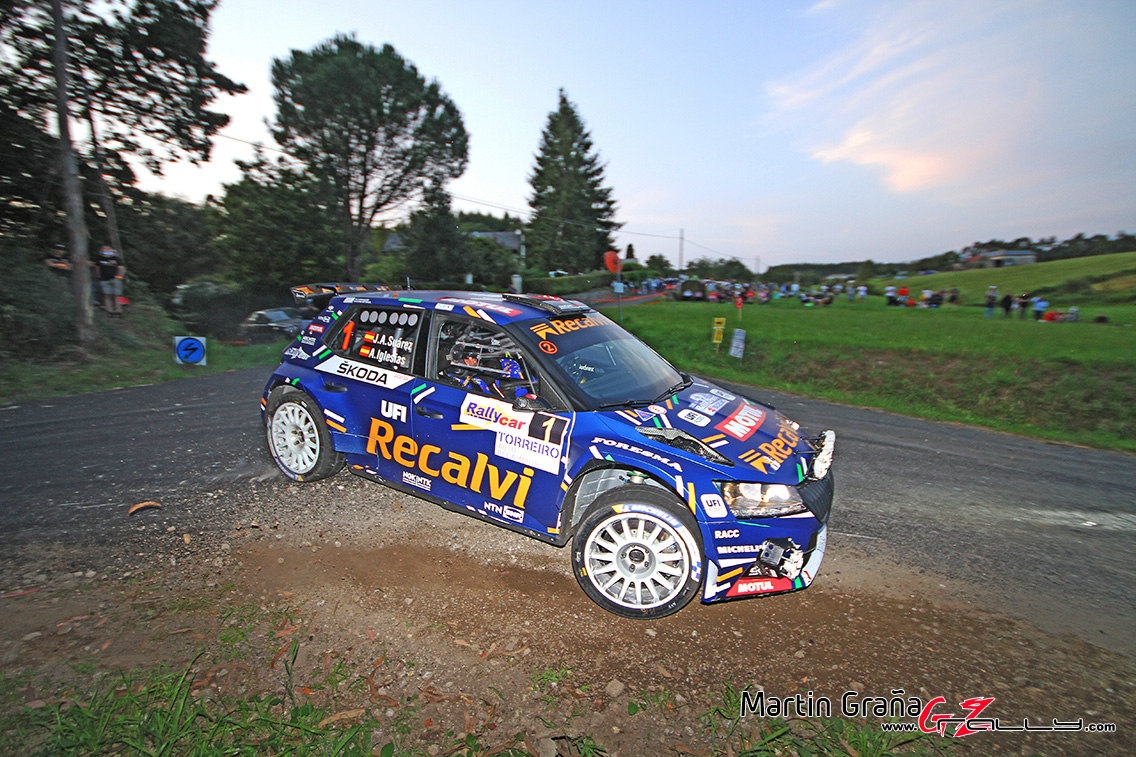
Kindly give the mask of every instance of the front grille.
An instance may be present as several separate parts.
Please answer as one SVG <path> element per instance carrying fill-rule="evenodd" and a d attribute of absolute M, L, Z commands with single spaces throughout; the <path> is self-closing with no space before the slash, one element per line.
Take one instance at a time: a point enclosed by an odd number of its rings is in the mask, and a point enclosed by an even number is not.
<path fill-rule="evenodd" d="M 805 505 L 821 523 L 826 523 L 831 509 L 834 493 L 834 475 L 831 469 L 824 478 L 817 480 L 810 480 L 802 483 L 797 486 L 798 491 Z"/>

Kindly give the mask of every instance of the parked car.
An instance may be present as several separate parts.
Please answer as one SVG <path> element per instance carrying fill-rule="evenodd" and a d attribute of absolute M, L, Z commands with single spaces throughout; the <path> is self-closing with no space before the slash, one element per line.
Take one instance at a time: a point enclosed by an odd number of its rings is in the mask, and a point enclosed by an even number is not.
<path fill-rule="evenodd" d="M 238 337 L 244 341 L 255 342 L 263 342 L 279 340 L 283 337 L 295 337 L 311 323 L 310 319 L 305 319 L 299 310 L 295 308 L 275 308 L 252 312 L 238 327 Z"/>
<path fill-rule="evenodd" d="M 587 595 L 604 609 L 624 617 L 657 618 L 676 612 L 697 596 L 705 603 L 804 589 L 815 579 L 824 553 L 827 521 L 833 498 L 833 432 L 810 436 L 773 407 L 681 372 L 617 324 L 582 303 L 547 296 L 454 292 L 337 292 L 329 285 L 306 285 L 293 291 L 325 308 L 287 349 L 265 387 L 261 404 L 269 451 L 282 471 L 296 482 L 317 481 L 343 469 L 464 514 L 570 550 L 574 576 Z"/>

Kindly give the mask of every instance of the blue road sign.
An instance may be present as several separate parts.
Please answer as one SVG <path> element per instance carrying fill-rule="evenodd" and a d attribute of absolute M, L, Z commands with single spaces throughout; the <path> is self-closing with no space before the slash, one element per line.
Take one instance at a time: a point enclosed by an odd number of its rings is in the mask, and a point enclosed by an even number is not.
<path fill-rule="evenodd" d="M 206 365 L 206 347 L 204 338 L 183 336 L 174 338 L 175 362 L 179 364 Z"/>

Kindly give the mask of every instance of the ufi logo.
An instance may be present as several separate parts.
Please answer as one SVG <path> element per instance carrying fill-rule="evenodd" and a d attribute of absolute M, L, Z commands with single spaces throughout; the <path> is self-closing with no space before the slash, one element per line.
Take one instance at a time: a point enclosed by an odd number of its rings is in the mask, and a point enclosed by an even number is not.
<path fill-rule="evenodd" d="M 715 426 L 716 429 L 741 441 L 747 440 L 762 423 L 765 417 L 765 411 L 743 402 L 727 419 Z"/>

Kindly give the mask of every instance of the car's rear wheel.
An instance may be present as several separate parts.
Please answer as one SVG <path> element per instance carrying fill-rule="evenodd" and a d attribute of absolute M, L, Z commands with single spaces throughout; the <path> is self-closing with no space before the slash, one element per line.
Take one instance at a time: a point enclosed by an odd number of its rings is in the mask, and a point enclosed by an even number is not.
<path fill-rule="evenodd" d="M 642 485 L 629 485 L 616 488 L 600 496 L 588 510 L 573 538 L 572 556 L 574 573 L 579 584 L 592 600 L 608 611 L 629 618 L 660 618 L 677 612 L 696 596 L 701 584 L 703 558 L 700 533 L 690 512 L 671 494 L 657 487 Z"/>
<path fill-rule="evenodd" d="M 271 393 L 266 405 L 266 433 L 269 450 L 278 467 L 291 479 L 303 482 L 316 481 L 336 474 L 344 465 L 344 455 L 334 450 L 324 416 L 317 404 L 306 394 L 291 387 L 279 387 Z"/>

